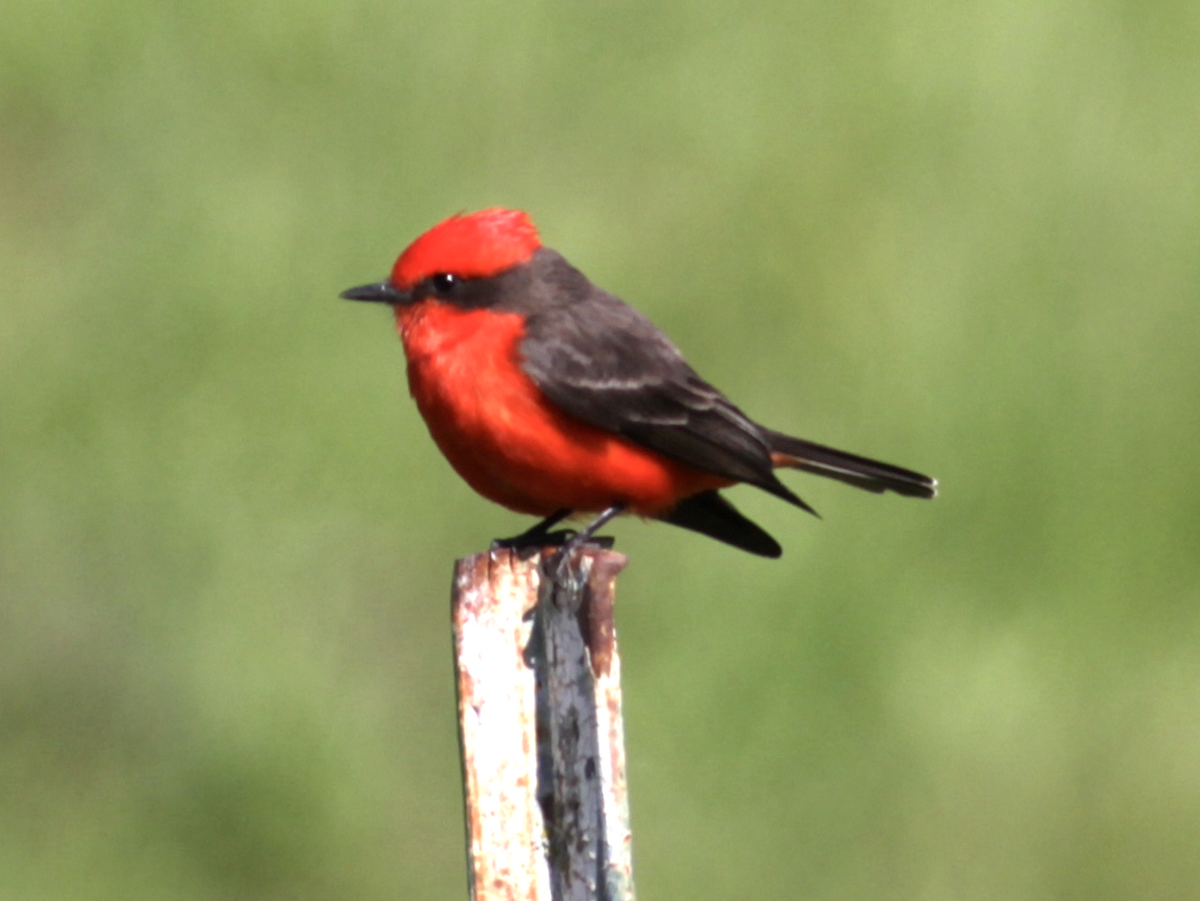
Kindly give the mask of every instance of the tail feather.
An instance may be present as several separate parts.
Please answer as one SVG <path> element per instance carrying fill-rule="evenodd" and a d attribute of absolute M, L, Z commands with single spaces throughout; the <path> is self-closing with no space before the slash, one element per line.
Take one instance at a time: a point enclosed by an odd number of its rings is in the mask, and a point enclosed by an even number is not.
<path fill-rule="evenodd" d="M 794 468 L 841 481 L 859 488 L 877 493 L 889 491 L 909 497 L 931 498 L 936 495 L 937 483 L 933 478 L 899 467 L 855 455 L 801 439 L 795 438 L 763 428 L 763 432 L 776 465 Z"/>
<path fill-rule="evenodd" d="M 663 521 L 701 533 L 751 553 L 770 558 L 778 558 L 782 552 L 781 547 L 771 535 L 743 515 L 725 498 L 713 490 L 694 495 L 683 500 L 668 513 L 659 517 Z"/>

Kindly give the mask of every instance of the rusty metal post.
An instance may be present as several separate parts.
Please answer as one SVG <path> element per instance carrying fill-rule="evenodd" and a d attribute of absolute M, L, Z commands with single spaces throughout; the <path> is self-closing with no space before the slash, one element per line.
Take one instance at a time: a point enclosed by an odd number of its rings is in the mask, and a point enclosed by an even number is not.
<path fill-rule="evenodd" d="M 508 549 L 473 555 L 457 562 L 453 599 L 453 612 L 471 895 L 472 901 L 634 901 L 617 647 L 613 618 L 614 579 L 627 562 L 619 553 L 588 548 L 574 557 L 571 575 L 560 581 L 543 578 L 541 555 L 523 561 Z"/>

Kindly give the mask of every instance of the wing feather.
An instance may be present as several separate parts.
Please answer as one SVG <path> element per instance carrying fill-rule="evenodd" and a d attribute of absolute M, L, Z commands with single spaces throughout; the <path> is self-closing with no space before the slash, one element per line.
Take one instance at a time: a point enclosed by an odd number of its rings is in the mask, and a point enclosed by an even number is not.
<path fill-rule="evenodd" d="M 644 316 L 624 302 L 588 284 L 588 290 L 570 301 L 530 313 L 521 347 L 524 370 L 550 400 L 573 417 L 622 435 L 634 442 L 679 461 L 729 479 L 750 483 L 808 509 L 774 474 L 770 447 L 762 429 L 687 365 L 680 350 Z"/>

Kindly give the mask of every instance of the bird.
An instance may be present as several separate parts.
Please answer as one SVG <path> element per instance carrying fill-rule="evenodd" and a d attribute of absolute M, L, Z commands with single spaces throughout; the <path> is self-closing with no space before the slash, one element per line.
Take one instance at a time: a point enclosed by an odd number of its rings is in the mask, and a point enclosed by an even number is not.
<path fill-rule="evenodd" d="M 480 495 L 515 512 L 542 517 L 534 527 L 496 544 L 517 548 L 567 542 L 562 556 L 586 543 L 615 516 L 629 514 L 680 526 L 758 556 L 777 559 L 783 550 L 774 537 L 735 508 L 720 490 L 743 482 L 816 516 L 816 511 L 779 479 L 777 469 L 790 468 L 834 479 L 867 491 L 921 498 L 934 498 L 938 483 L 929 476 L 778 432 L 754 421 L 688 364 L 679 348 L 641 312 L 597 286 L 556 251 L 543 245 L 533 220 L 522 210 L 491 208 L 451 216 L 417 237 L 397 258 L 388 278 L 342 291 L 340 298 L 391 305 L 406 358 L 409 389 L 435 443 L 457 473 Z M 563 519 L 594 515 L 581 531 L 550 532 Z"/>

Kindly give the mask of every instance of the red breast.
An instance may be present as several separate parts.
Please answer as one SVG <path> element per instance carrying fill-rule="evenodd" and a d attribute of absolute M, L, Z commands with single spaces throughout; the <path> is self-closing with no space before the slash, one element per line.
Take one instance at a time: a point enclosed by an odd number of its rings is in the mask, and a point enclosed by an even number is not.
<path fill-rule="evenodd" d="M 616 502 L 645 517 L 669 510 L 681 497 L 728 485 L 732 482 L 678 463 L 616 435 L 570 417 L 551 404 L 521 369 L 519 344 L 524 332 L 523 315 L 486 310 L 462 310 L 432 299 L 397 308 L 397 322 L 406 353 L 410 390 L 436 443 L 459 475 L 480 494 L 516 512 L 545 516 L 564 508 L 582 512 L 602 510 Z"/>

